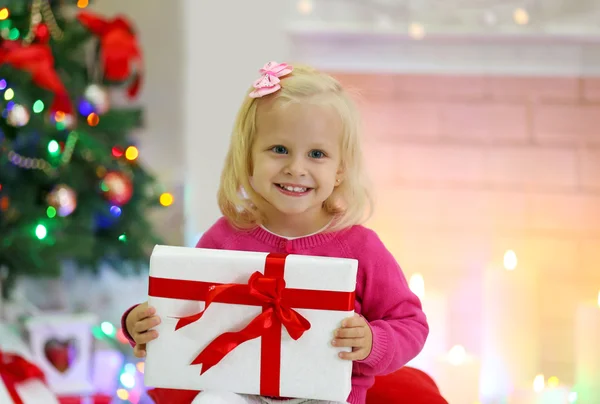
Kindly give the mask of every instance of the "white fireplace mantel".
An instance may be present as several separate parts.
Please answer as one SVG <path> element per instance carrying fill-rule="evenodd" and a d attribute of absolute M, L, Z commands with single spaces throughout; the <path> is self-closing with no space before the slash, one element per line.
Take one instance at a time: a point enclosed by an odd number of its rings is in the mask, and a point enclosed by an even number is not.
<path fill-rule="evenodd" d="M 600 29 L 579 27 L 575 29 L 554 28 L 534 29 L 507 28 L 502 30 L 466 29 L 437 29 L 429 27 L 422 39 L 412 39 L 408 25 L 398 28 L 380 28 L 368 23 L 352 22 L 320 22 L 297 20 L 286 24 L 286 32 L 291 48 L 292 59 L 330 70 L 360 72 L 377 72 L 511 75 L 560 76 L 600 76 Z"/>

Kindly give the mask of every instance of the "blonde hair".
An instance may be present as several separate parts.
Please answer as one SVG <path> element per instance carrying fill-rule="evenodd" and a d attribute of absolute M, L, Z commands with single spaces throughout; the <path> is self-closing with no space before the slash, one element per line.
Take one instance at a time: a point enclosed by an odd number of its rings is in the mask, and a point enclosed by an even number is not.
<path fill-rule="evenodd" d="M 293 103 L 306 101 L 333 108 L 341 120 L 343 132 L 341 150 L 342 154 L 341 163 L 344 179 L 334 190 L 331 196 L 324 202 L 323 208 L 335 218 L 328 230 L 333 231 L 340 230 L 361 223 L 370 216 L 373 206 L 372 199 L 364 172 L 360 139 L 361 125 L 358 109 L 348 93 L 337 80 L 330 76 L 309 67 L 294 65 L 293 73 L 281 79 L 281 89 L 275 93 L 261 98 L 252 98 L 248 96 L 254 88 L 249 90 L 237 115 L 225 164 L 222 172 L 218 196 L 218 203 L 221 211 L 232 225 L 240 229 L 249 229 L 261 224 L 264 220 L 260 207 L 265 203 L 262 197 L 255 192 L 249 182 L 252 174 L 252 165 L 251 156 L 253 143 L 257 132 L 257 111 L 262 104 L 278 102 Z"/>

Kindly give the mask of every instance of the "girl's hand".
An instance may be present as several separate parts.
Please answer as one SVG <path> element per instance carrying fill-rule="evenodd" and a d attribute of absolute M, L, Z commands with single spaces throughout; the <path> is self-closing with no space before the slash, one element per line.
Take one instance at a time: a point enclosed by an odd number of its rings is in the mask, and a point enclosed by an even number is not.
<path fill-rule="evenodd" d="M 371 329 L 366 321 L 363 317 L 356 314 L 355 316 L 346 319 L 342 322 L 342 326 L 334 332 L 335 339 L 331 342 L 334 347 L 351 347 L 353 352 L 340 352 L 339 357 L 346 360 L 358 361 L 366 359 L 371 352 L 373 336 Z"/>
<path fill-rule="evenodd" d="M 128 315 L 126 321 L 127 330 L 135 342 L 134 355 L 139 358 L 142 358 L 146 356 L 146 344 L 158 337 L 157 331 L 152 329 L 154 327 L 158 325 L 161 321 L 159 317 L 155 315 L 156 311 L 153 307 L 149 307 L 147 301 L 134 308 Z"/>

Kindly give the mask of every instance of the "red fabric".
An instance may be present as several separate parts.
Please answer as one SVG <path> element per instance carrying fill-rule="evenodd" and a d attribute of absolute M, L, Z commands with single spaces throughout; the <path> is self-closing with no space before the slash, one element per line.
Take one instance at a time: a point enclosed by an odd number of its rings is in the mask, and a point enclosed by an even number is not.
<path fill-rule="evenodd" d="M 16 389 L 18 384 L 35 379 L 45 382 L 44 374 L 37 366 L 18 355 L 4 352 L 0 350 L 0 380 L 4 385 L 14 404 L 24 404 Z"/>
<path fill-rule="evenodd" d="M 156 404 L 190 404 L 199 392 L 195 391 L 180 390 L 170 389 L 156 388 L 148 391 L 148 395 L 153 399 Z"/>
<path fill-rule="evenodd" d="M 48 44 L 32 44 L 27 47 L 13 41 L 4 41 L 0 53 L 0 65 L 4 64 L 8 64 L 16 69 L 25 71 L 31 74 L 32 80 L 35 84 L 41 88 L 49 91 L 54 94 L 54 99 L 51 108 L 52 111 L 61 111 L 65 113 L 72 113 L 72 107 L 68 93 L 54 66 L 54 60 L 52 51 Z"/>
<path fill-rule="evenodd" d="M 131 24 L 126 18 L 119 16 L 111 20 L 108 20 L 96 14 L 85 11 L 80 11 L 77 17 L 81 23 L 86 28 L 100 38 L 101 54 L 104 70 L 104 75 L 108 80 L 123 81 L 129 78 L 132 72 L 132 64 L 138 63 L 138 70 L 133 82 L 128 89 L 128 93 L 130 97 L 134 97 L 138 94 L 142 77 L 142 52 L 138 43 L 137 38 Z"/>
<path fill-rule="evenodd" d="M 386 376 L 380 376 L 376 378 L 375 384 L 367 393 L 367 399 L 366 404 L 449 404 L 441 395 L 437 386 L 431 377 L 419 370 L 408 367 L 404 367 L 396 372 Z M 149 394 L 156 404 L 190 404 L 198 393 L 197 391 L 190 391 L 163 389 L 149 390 Z"/>
<path fill-rule="evenodd" d="M 84 404 L 82 403 L 91 404 L 111 404 L 112 400 L 112 397 L 104 395 L 94 395 L 93 397 L 89 397 L 84 398 L 79 396 L 68 396 L 58 397 L 59 404 Z"/>
<path fill-rule="evenodd" d="M 410 367 L 404 367 L 396 372 L 386 376 L 381 376 L 377 377 L 374 385 L 367 393 L 367 404 L 391 404 L 400 403 L 404 404 L 408 403 L 413 404 L 448 404 L 448 402 L 442 397 L 436 384 L 428 375 L 421 371 Z"/>

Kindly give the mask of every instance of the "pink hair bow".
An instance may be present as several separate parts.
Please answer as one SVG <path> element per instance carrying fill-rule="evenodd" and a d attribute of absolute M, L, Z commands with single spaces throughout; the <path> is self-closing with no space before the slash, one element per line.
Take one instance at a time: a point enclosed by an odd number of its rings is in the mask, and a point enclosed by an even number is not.
<path fill-rule="evenodd" d="M 280 82 L 280 78 L 289 74 L 293 71 L 293 67 L 283 63 L 279 63 L 271 61 L 262 68 L 259 71 L 262 76 L 254 82 L 253 87 L 256 89 L 248 95 L 252 98 L 259 98 L 277 91 L 281 88 Z"/>

